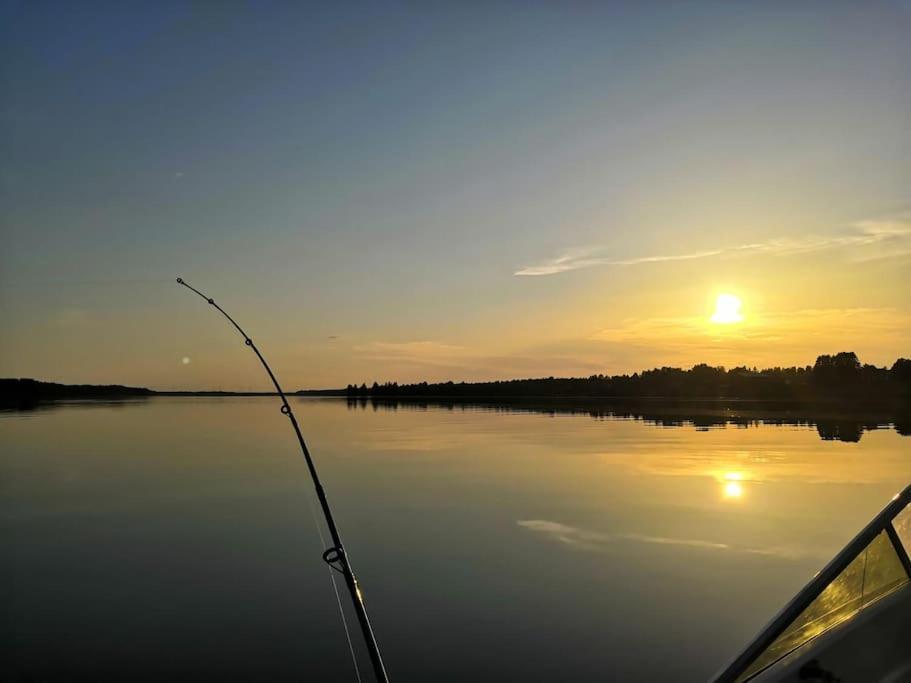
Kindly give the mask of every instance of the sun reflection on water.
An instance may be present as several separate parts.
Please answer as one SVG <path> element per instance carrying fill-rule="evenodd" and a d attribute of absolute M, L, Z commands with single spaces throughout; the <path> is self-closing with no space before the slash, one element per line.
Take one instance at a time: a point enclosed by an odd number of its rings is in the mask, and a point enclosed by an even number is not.
<path fill-rule="evenodd" d="M 744 494 L 744 488 L 742 483 L 744 478 L 743 474 L 739 472 L 728 472 L 723 475 L 723 485 L 722 490 L 723 498 L 727 500 L 737 500 L 742 498 Z"/>
<path fill-rule="evenodd" d="M 724 497 L 729 499 L 742 497 L 743 493 L 743 487 L 739 482 L 733 481 L 729 481 L 724 486 L 723 491 Z"/>

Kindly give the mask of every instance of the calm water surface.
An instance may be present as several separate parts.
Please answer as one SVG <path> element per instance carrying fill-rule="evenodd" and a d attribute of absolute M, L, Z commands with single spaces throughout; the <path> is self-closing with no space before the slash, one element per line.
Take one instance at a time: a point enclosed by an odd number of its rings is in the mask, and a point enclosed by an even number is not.
<path fill-rule="evenodd" d="M 911 440 L 887 428 L 866 432 L 858 444 L 821 440 L 813 427 L 763 425 L 744 428 L 659 427 L 640 421 L 469 409 L 361 409 L 343 401 L 300 399 L 295 403 L 359 577 L 393 681 L 545 680 L 704 680 L 726 662 L 895 493 L 911 480 Z M 160 398 L 117 405 L 70 405 L 49 410 L 0 414 L 0 531 L 5 554 L 0 569 L 2 676 L 6 680 L 139 680 L 350 681 L 354 674 L 311 509 L 311 485 L 289 427 L 274 398 Z"/>

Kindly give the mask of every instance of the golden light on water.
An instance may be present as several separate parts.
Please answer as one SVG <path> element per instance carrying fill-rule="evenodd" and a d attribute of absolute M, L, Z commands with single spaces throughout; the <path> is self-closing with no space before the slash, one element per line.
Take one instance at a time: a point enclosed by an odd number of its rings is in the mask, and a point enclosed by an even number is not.
<path fill-rule="evenodd" d="M 723 475 L 723 483 L 722 492 L 723 498 L 730 500 L 736 500 L 742 498 L 744 494 L 744 490 L 742 482 L 744 477 L 741 472 L 728 472 Z"/>
<path fill-rule="evenodd" d="M 731 324 L 740 322 L 744 319 L 740 311 L 742 304 L 741 300 L 736 296 L 726 293 L 722 293 L 717 296 L 715 304 L 715 310 L 710 319 L 712 323 L 721 324 Z"/>
<path fill-rule="evenodd" d="M 729 481 L 724 486 L 723 493 L 725 498 L 740 498 L 743 494 L 743 487 L 739 482 L 733 481 Z"/>

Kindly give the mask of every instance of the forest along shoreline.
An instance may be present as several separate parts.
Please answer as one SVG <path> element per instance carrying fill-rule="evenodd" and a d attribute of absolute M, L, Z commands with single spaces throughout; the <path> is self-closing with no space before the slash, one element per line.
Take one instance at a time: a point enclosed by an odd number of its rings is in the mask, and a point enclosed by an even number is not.
<path fill-rule="evenodd" d="M 458 407 L 497 411 L 524 411 L 551 414 L 583 414 L 595 418 L 638 419 L 662 426 L 692 425 L 700 429 L 724 425 L 783 424 L 815 426 L 821 438 L 857 442 L 865 431 L 891 425 L 901 435 L 911 435 L 911 360 L 900 358 L 888 369 L 861 363 L 853 351 L 819 356 L 813 366 L 763 369 L 740 367 L 729 369 L 701 364 L 687 370 L 667 367 L 619 376 L 593 375 L 587 378 L 557 378 L 521 379 L 490 382 L 396 383 L 349 385 L 343 389 L 299 390 L 295 396 L 347 399 L 349 408 L 395 409 L 400 406 L 422 409 L 433 405 L 451 409 Z M 0 409 L 17 411 L 51 407 L 70 401 L 105 403 L 142 400 L 158 396 L 222 397 L 239 396 L 274 396 L 275 392 L 163 391 L 120 385 L 71 385 L 28 379 L 0 379 Z"/>

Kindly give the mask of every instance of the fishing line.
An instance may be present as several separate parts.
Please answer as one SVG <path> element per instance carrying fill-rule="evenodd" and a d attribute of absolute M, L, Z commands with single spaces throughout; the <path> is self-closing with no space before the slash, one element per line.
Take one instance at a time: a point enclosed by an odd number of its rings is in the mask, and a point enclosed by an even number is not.
<path fill-rule="evenodd" d="M 361 675 L 347 621 L 341 601 L 340 595 L 334 573 L 331 567 L 327 569 L 330 578 L 344 631 L 355 672 L 358 683 L 362 683 Z M 325 538 L 314 507 L 312 499 L 309 494 L 307 497 L 308 507 L 319 537 L 321 548 L 326 546 Z"/>
<path fill-rule="evenodd" d="M 324 551 L 322 557 L 331 569 L 340 572 L 344 577 L 369 655 L 376 679 L 380 683 L 388 683 L 388 679 L 380 652 L 367 614 L 362 592 L 353 571 L 346 551 L 343 545 L 330 507 L 315 466 L 296 418 L 284 392 L 269 365 L 253 341 L 233 318 L 210 297 L 188 284 L 181 278 L 177 278 L 177 283 L 191 290 L 220 312 L 244 338 L 244 342 L 256 355 L 269 376 L 282 403 L 281 412 L 290 420 L 309 471 L 310 475 L 333 545 Z M 341 602 L 333 576 L 333 582 L 340 609 Z M 348 636 L 348 629 L 343 610 L 341 610 L 346 633 Z M 349 636 L 348 641 L 353 656 L 353 645 Z M 320 526 L 316 526 L 325 545 Z M 357 671 L 357 662 L 354 658 L 355 666 Z"/>

